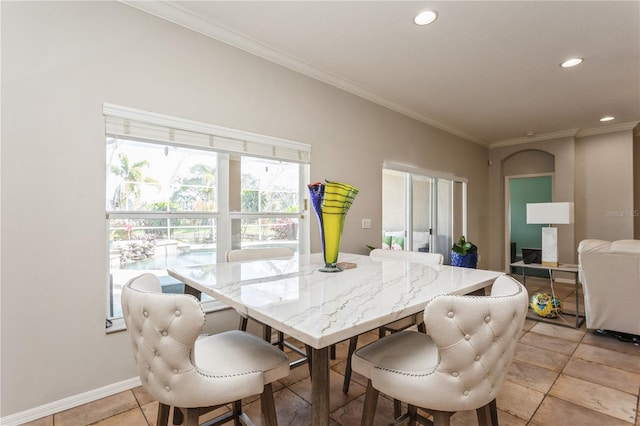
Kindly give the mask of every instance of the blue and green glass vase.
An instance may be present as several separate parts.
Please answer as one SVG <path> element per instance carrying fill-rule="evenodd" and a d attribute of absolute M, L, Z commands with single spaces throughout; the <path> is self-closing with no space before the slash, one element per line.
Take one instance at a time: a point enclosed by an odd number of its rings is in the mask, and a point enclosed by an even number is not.
<path fill-rule="evenodd" d="M 339 272 L 343 270 L 338 264 L 338 256 L 346 214 L 359 191 L 357 188 L 347 184 L 336 182 L 327 181 L 324 184 L 319 182 L 308 185 L 312 205 L 318 219 L 320 230 L 323 257 L 325 265 L 318 270 L 322 272 Z"/>

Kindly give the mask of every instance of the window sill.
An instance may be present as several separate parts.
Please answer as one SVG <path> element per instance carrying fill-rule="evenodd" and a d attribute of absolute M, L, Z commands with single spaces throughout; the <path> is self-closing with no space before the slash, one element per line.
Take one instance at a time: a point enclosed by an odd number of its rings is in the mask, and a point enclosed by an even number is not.
<path fill-rule="evenodd" d="M 202 302 L 201 304 L 205 314 L 231 309 L 228 305 L 226 305 L 221 302 L 214 300 L 210 301 Z M 112 324 L 109 328 L 105 328 L 105 333 L 110 334 L 120 332 L 126 330 L 126 325 L 123 318 L 115 318 L 111 320 Z"/>

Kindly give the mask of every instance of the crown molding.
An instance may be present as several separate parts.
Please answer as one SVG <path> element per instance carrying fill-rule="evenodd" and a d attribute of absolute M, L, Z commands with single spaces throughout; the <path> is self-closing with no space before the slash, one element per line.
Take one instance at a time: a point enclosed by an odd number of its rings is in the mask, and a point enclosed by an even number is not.
<path fill-rule="evenodd" d="M 569 129 L 569 130 L 540 134 L 532 136 L 525 136 L 517 138 L 509 139 L 493 142 L 488 146 L 491 148 L 495 148 L 516 145 L 548 140 L 556 139 L 566 137 L 576 137 L 580 129 Z"/>
<path fill-rule="evenodd" d="M 259 41 L 225 27 L 212 21 L 201 17 L 180 6 L 179 2 L 162 0 L 156 1 L 134 0 L 119 0 L 121 3 L 212 38 L 266 60 L 277 64 L 362 98 L 438 129 L 466 140 L 491 149 L 500 147 L 523 144 L 565 137 L 572 137 L 576 138 L 620 131 L 632 130 L 640 122 L 634 122 L 588 129 L 572 129 L 536 135 L 530 137 L 526 136 L 492 142 L 482 140 L 431 118 L 401 104 L 394 100 L 383 96 L 338 75 L 311 65 L 296 57 L 270 47 Z M 634 135 L 640 136 L 640 126 Z"/>
<path fill-rule="evenodd" d="M 542 141 L 556 139 L 564 137 L 570 137 L 579 138 L 589 136 L 632 130 L 638 126 L 636 133 L 636 136 L 640 135 L 640 122 L 635 122 L 623 123 L 619 124 L 587 129 L 572 129 L 556 132 L 541 134 L 529 137 L 528 136 L 498 141 L 490 143 L 489 148 L 496 148 Z"/>
<path fill-rule="evenodd" d="M 182 7 L 177 2 L 159 1 L 120 0 L 120 2 L 127 5 L 160 18 L 210 37 L 259 57 L 310 77 L 409 117 L 461 138 L 488 148 L 489 143 L 426 116 L 393 100 L 371 91 L 343 77 L 311 65 L 295 57 L 270 47 L 258 41 L 194 14 Z"/>
<path fill-rule="evenodd" d="M 577 137 L 583 137 L 602 134 L 611 133 L 621 131 L 626 131 L 633 130 L 640 122 L 636 121 L 636 122 L 623 123 L 619 124 L 600 127 L 588 129 L 580 130 L 576 136 Z"/>

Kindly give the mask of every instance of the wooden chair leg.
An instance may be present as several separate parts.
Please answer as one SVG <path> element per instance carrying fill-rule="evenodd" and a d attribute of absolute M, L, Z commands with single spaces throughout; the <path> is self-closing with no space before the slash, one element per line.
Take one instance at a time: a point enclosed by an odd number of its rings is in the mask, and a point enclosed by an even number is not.
<path fill-rule="evenodd" d="M 186 413 L 183 424 L 185 426 L 198 426 L 199 424 L 199 409 L 197 408 L 188 408 L 187 410 L 186 408 Z"/>
<path fill-rule="evenodd" d="M 242 402 L 243 401 L 239 400 L 238 401 L 234 401 L 232 405 L 234 424 L 234 426 L 241 426 L 243 425 L 240 419 L 242 415 Z"/>
<path fill-rule="evenodd" d="M 496 399 L 494 399 L 489 403 L 489 407 L 491 422 L 492 426 L 498 426 L 498 417 Z"/>
<path fill-rule="evenodd" d="M 170 410 L 170 406 L 160 403 L 159 404 L 157 418 L 156 422 L 157 426 L 168 426 L 169 414 Z"/>
<path fill-rule="evenodd" d="M 184 421 L 184 415 L 181 409 L 174 407 L 173 418 L 173 424 L 176 425 L 181 425 Z"/>
<path fill-rule="evenodd" d="M 240 319 L 239 330 L 244 331 L 246 331 L 248 326 L 248 317 L 243 316 L 241 315 Z"/>
<path fill-rule="evenodd" d="M 279 349 L 282 351 L 284 351 L 284 333 L 279 331 L 278 332 L 278 340 L 277 344 Z"/>
<path fill-rule="evenodd" d="M 450 426 L 450 417 L 451 417 L 453 413 L 449 412 L 441 411 L 433 410 L 435 411 L 430 411 L 433 417 L 433 422 L 434 426 Z"/>
<path fill-rule="evenodd" d="M 417 419 L 417 407 L 413 405 L 409 404 L 408 405 L 408 415 L 409 419 L 408 426 L 414 426 L 418 423 L 416 423 Z"/>
<path fill-rule="evenodd" d="M 368 380 L 364 406 L 362 419 L 360 424 L 363 426 L 369 426 L 373 425 L 377 403 L 379 391 L 372 386 L 371 380 Z"/>
<path fill-rule="evenodd" d="M 479 426 L 487 426 L 491 425 L 493 426 L 497 426 L 497 423 L 493 423 L 493 421 L 490 407 L 491 403 L 477 409 L 476 412 Z"/>
<path fill-rule="evenodd" d="M 271 383 L 264 385 L 264 389 L 261 395 L 261 410 L 264 416 L 265 420 L 265 424 L 268 426 L 277 426 L 277 418 L 273 393 L 272 384 Z"/>
<path fill-rule="evenodd" d="M 358 340 L 358 336 L 355 336 L 350 339 L 349 344 L 348 353 L 345 370 L 345 374 L 343 384 L 343 393 L 347 394 L 349 390 L 352 373 L 351 360 L 352 362 L 352 356 L 356 349 Z"/>
<path fill-rule="evenodd" d="M 394 399 L 394 418 L 397 419 L 402 416 L 402 408 L 401 401 L 397 399 Z"/>
<path fill-rule="evenodd" d="M 270 326 L 264 325 L 263 328 L 263 339 L 268 342 L 271 343 L 272 328 Z"/>

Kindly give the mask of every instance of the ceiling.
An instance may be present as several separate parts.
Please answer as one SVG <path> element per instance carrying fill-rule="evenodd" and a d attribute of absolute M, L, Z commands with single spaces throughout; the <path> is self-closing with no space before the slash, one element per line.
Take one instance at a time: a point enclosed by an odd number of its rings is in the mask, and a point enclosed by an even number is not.
<path fill-rule="evenodd" d="M 476 143 L 493 146 L 579 134 L 590 134 L 631 127 L 640 120 L 640 1 L 424 1 L 167 1 L 163 2 L 125 1 L 130 5 L 207 35 L 340 88 Z M 413 23 L 414 16 L 425 8 L 437 11 L 438 19 L 430 25 L 421 27 Z M 559 65 L 565 58 L 584 57 L 583 65 L 564 70 Z M 615 120 L 603 124 L 598 120 L 605 115 L 615 116 Z"/>

